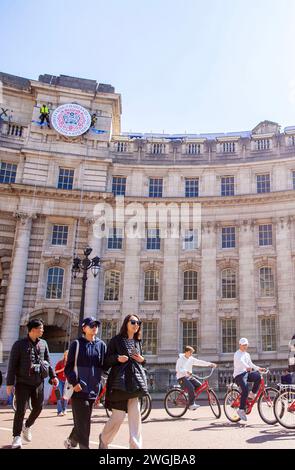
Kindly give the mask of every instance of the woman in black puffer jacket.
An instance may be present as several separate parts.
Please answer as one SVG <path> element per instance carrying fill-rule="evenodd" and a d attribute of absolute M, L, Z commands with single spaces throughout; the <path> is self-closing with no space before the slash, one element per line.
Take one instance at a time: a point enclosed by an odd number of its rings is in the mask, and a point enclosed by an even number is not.
<path fill-rule="evenodd" d="M 145 373 L 143 367 L 145 361 L 142 355 L 141 342 L 141 322 L 137 315 L 132 314 L 125 317 L 119 334 L 111 339 L 108 345 L 106 356 L 104 364 L 104 369 L 110 369 L 107 383 L 106 402 L 106 407 L 112 411 L 112 415 L 106 424 L 101 435 L 99 437 L 100 448 L 108 448 L 108 445 L 112 442 L 120 427 L 124 419 L 126 412 L 128 413 L 129 433 L 129 440 L 130 448 L 142 448 L 140 403 L 138 399 L 147 393 L 147 383 Z"/>

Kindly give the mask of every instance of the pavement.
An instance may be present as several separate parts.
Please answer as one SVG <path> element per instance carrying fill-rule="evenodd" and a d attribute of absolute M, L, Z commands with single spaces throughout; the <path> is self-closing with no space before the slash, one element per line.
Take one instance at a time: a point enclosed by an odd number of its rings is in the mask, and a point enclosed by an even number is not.
<path fill-rule="evenodd" d="M 189 411 L 180 419 L 174 420 L 167 415 L 162 402 L 153 402 L 153 408 L 149 417 L 142 425 L 143 443 L 145 449 L 295 449 L 295 430 L 287 430 L 278 424 L 271 426 L 264 423 L 261 419 L 255 407 L 249 416 L 246 425 L 230 423 L 225 416 L 223 411 L 220 419 L 215 419 L 210 408 L 204 401 L 196 411 Z M 72 428 L 72 411 L 62 417 L 57 417 L 56 410 L 54 406 L 46 406 L 32 428 L 33 439 L 31 443 L 24 443 L 23 449 L 62 449 L 64 439 L 69 435 Z M 6 407 L 0 407 L 0 448 L 10 448 L 12 437 L 13 411 Z M 107 420 L 104 408 L 96 408 L 93 412 L 90 442 L 90 448 L 98 449 L 98 436 Z M 126 418 L 109 449 L 128 449 L 128 422 Z"/>

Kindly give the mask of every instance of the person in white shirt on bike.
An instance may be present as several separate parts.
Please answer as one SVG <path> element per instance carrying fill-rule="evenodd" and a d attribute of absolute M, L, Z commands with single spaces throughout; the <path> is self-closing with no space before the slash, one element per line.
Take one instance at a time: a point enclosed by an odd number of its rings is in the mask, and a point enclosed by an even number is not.
<path fill-rule="evenodd" d="M 234 371 L 233 375 L 235 383 L 240 387 L 242 392 L 241 396 L 240 407 L 237 411 L 237 413 L 241 420 L 247 421 L 247 417 L 245 412 L 248 395 L 251 400 L 255 399 L 256 394 L 258 391 L 261 380 L 261 376 L 259 372 L 264 372 L 267 370 L 261 367 L 254 364 L 251 359 L 250 355 L 247 351 L 249 343 L 247 338 L 241 338 L 239 341 L 239 350 L 236 351 L 234 355 Z M 254 382 L 253 387 L 249 394 L 248 382 Z"/>
<path fill-rule="evenodd" d="M 192 356 L 195 351 L 191 346 L 186 346 L 184 352 L 185 353 L 180 354 L 176 364 L 176 375 L 178 382 L 182 388 L 186 388 L 188 390 L 189 400 L 189 409 L 193 410 L 197 409 L 200 405 L 194 402 L 195 396 L 194 392 L 196 387 L 200 386 L 200 382 L 196 379 L 192 377 L 192 366 L 209 367 L 216 367 L 216 364 L 194 358 Z"/>

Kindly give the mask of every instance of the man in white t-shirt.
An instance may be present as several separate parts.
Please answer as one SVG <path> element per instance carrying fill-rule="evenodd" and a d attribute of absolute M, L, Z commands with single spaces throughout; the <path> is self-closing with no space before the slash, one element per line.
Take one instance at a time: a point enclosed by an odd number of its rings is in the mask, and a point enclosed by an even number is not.
<path fill-rule="evenodd" d="M 238 415 L 242 420 L 247 421 L 247 418 L 245 410 L 246 408 L 246 401 L 248 397 L 248 392 L 250 400 L 254 399 L 259 388 L 261 377 L 260 372 L 264 372 L 267 370 L 255 365 L 251 360 L 250 354 L 247 351 L 248 345 L 249 343 L 246 337 L 239 340 L 239 348 L 234 355 L 234 372 L 233 374 L 235 383 L 240 386 L 242 392 L 241 396 L 240 407 L 237 412 Z M 248 388 L 248 382 L 254 382 L 252 390 L 249 394 Z"/>
<path fill-rule="evenodd" d="M 192 377 L 192 366 L 209 367 L 216 367 L 216 364 L 194 358 L 192 356 L 195 351 L 191 346 L 186 346 L 183 354 L 179 354 L 179 357 L 176 364 L 176 376 L 179 383 L 183 388 L 187 388 L 189 396 L 189 409 L 194 410 L 201 406 L 194 402 L 195 397 L 194 392 L 195 388 L 199 386 L 200 382 Z"/>

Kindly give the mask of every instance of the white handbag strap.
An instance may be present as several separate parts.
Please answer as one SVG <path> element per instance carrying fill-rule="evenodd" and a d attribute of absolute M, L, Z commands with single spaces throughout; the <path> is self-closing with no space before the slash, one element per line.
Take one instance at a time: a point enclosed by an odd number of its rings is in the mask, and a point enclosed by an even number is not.
<path fill-rule="evenodd" d="M 76 375 L 77 379 L 78 378 L 78 374 L 77 361 L 79 350 L 79 342 L 80 341 L 76 340 L 77 345 L 76 346 L 75 356 L 74 371 Z"/>

